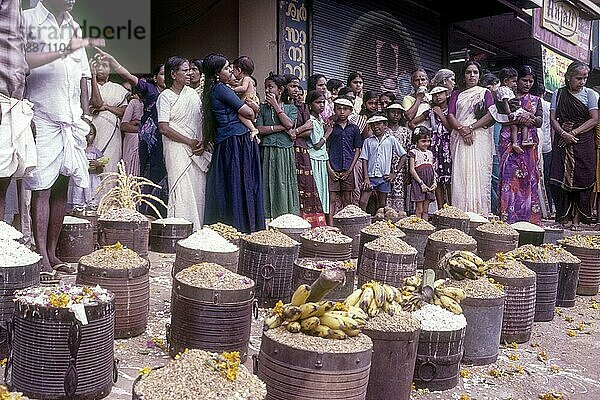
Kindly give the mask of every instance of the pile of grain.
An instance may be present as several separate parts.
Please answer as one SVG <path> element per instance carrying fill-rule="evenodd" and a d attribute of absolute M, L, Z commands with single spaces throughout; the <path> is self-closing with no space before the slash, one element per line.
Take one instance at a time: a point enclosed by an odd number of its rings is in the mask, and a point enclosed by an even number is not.
<path fill-rule="evenodd" d="M 99 268 L 110 269 L 122 269 L 135 268 L 146 264 L 148 262 L 142 258 L 133 250 L 117 245 L 104 247 L 80 258 L 79 262 L 82 264 Z"/>
<path fill-rule="evenodd" d="M 179 241 L 178 244 L 183 247 L 194 250 L 224 253 L 229 253 L 237 251 L 239 248 L 212 229 L 207 227 L 204 227 L 188 237 Z"/>
<path fill-rule="evenodd" d="M 254 286 L 254 282 L 249 278 L 237 274 L 228 270 L 220 265 L 213 263 L 200 263 L 184 269 L 176 274 L 176 279 L 181 282 L 188 285 L 201 288 L 206 288 L 218 290 L 236 290 L 245 289 Z"/>
<path fill-rule="evenodd" d="M 542 244 L 541 247 L 551 255 L 547 258 L 553 259 L 557 262 L 561 263 L 565 263 L 576 264 L 581 262 L 579 258 L 575 256 L 560 245 L 548 244 Z"/>
<path fill-rule="evenodd" d="M 189 221 L 183 218 L 179 218 L 171 217 L 169 218 L 158 219 L 151 222 L 153 223 L 151 224 L 170 225 L 192 225 L 192 222 Z"/>
<path fill-rule="evenodd" d="M 469 215 L 468 215 L 462 210 L 456 207 L 447 205 L 448 204 L 444 204 L 444 206 L 436 211 L 435 210 L 435 215 L 449 218 L 460 219 L 470 219 Z"/>
<path fill-rule="evenodd" d="M 13 227 L 5 222 L 1 220 L 0 221 L 0 239 L 9 240 L 19 240 L 23 238 L 23 234 Z"/>
<path fill-rule="evenodd" d="M 507 224 L 500 220 L 497 221 L 489 222 L 481 225 L 476 228 L 477 231 L 482 232 L 500 235 L 518 235 L 518 231 L 511 226 Z"/>
<path fill-rule="evenodd" d="M 441 242 L 453 244 L 469 245 L 476 244 L 476 240 L 462 231 L 452 228 L 444 229 L 434 232 L 427 237 L 430 239 L 435 240 Z"/>
<path fill-rule="evenodd" d="M 413 247 L 409 245 L 401 239 L 394 237 L 380 237 L 366 244 L 365 243 L 365 248 L 378 252 L 392 254 L 417 254 L 417 250 Z"/>
<path fill-rule="evenodd" d="M 13 240 L 0 239 L 0 257 L 2 260 L 2 267 L 11 267 L 31 265 L 40 261 L 42 257 L 38 254 L 33 252 L 28 248 L 22 244 Z"/>
<path fill-rule="evenodd" d="M 369 214 L 364 211 L 359 207 L 351 204 L 345 207 L 333 216 L 335 218 L 341 218 L 339 219 L 347 218 L 351 218 L 368 216 L 371 214 Z"/>
<path fill-rule="evenodd" d="M 395 225 L 402 229 L 403 228 L 414 230 L 425 231 L 434 231 L 435 227 L 428 222 L 420 218 L 415 216 L 410 216 L 412 217 L 407 217 L 400 220 Z"/>
<path fill-rule="evenodd" d="M 99 217 L 99 220 L 108 221 L 113 221 L 136 222 L 141 222 L 148 221 L 147 217 L 135 210 L 124 208 L 118 209 L 112 209 L 108 211 Z"/>
<path fill-rule="evenodd" d="M 568 245 L 575 247 L 598 250 L 600 247 L 600 235 L 575 235 L 573 236 L 568 236 L 558 241 L 559 244 Z"/>
<path fill-rule="evenodd" d="M 369 319 L 364 328 L 365 330 L 369 330 L 385 332 L 413 332 L 421 328 L 421 323 L 408 312 L 402 311 L 396 313 L 392 316 L 385 312 L 381 312 L 375 317 Z"/>
<path fill-rule="evenodd" d="M 253 243 L 266 246 L 281 247 L 293 247 L 299 244 L 298 243 L 285 234 L 275 230 L 270 229 L 256 232 L 249 235 L 246 238 L 247 241 Z"/>
<path fill-rule="evenodd" d="M 425 331 L 452 331 L 459 330 L 467 326 L 467 321 L 463 314 L 457 315 L 439 306 L 430 304 L 426 304 L 420 309 L 412 312 L 412 316 L 421 322 L 421 329 Z"/>
<path fill-rule="evenodd" d="M 505 255 L 505 254 L 500 253 L 487 262 L 489 268 L 486 274 L 500 277 L 511 278 L 528 278 L 536 276 L 535 272 L 528 268 L 519 261 Z"/>
<path fill-rule="evenodd" d="M 302 267 L 317 270 L 334 269 L 349 270 L 356 270 L 356 260 L 351 260 L 341 261 L 325 259 L 305 258 L 298 258 L 296 261 L 297 264 Z"/>
<path fill-rule="evenodd" d="M 556 255 L 555 251 L 544 248 L 540 246 L 536 246 L 529 244 L 521 246 L 516 249 L 506 253 L 507 256 L 523 261 L 528 261 L 540 263 L 553 263 L 557 262 Z"/>
<path fill-rule="evenodd" d="M 63 220 L 63 224 L 73 225 L 78 224 L 90 224 L 90 221 L 84 219 L 71 216 L 65 216 Z"/>
<path fill-rule="evenodd" d="M 305 239 L 319 242 L 328 243 L 348 243 L 352 241 L 352 238 L 342 234 L 337 228 L 325 227 L 316 227 L 302 234 L 301 237 Z"/>
<path fill-rule="evenodd" d="M 269 226 L 275 228 L 293 228 L 302 229 L 304 228 L 308 229 L 312 226 L 309 222 L 298 216 L 293 214 L 285 214 L 276 218 L 269 223 Z"/>
<path fill-rule="evenodd" d="M 360 230 L 364 233 L 372 236 L 389 237 L 394 237 L 401 238 L 407 236 L 402 230 L 392 223 L 388 221 L 378 221 Z"/>
<path fill-rule="evenodd" d="M 460 281 L 455 281 L 453 280 L 447 283 L 446 286 L 459 288 L 464 290 L 468 298 L 481 299 L 489 299 L 500 298 L 504 296 L 504 291 L 498 287 L 498 284 L 491 283 L 488 278 L 482 277 L 476 280 L 467 279 Z"/>
<path fill-rule="evenodd" d="M 241 238 L 242 234 L 234 227 L 221 223 L 217 223 L 215 224 L 209 225 L 210 228 L 226 239 L 230 241 L 235 243 Z"/>

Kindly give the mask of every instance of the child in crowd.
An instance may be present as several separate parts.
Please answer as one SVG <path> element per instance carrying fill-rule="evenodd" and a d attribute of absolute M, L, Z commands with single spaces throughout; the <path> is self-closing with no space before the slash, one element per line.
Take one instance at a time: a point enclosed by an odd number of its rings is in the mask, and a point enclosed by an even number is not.
<path fill-rule="evenodd" d="M 364 140 L 361 153 L 362 167 L 364 179 L 362 185 L 362 192 L 360 198 L 360 207 L 365 210 L 372 194 L 375 193 L 377 197 L 377 208 L 382 208 L 386 206 L 387 196 L 391 190 L 391 182 L 395 179 L 397 174 L 392 171 L 392 158 L 394 154 L 399 158 L 398 163 L 393 170 L 398 170 L 406 154 L 405 150 L 397 139 L 387 131 L 386 125 L 387 119 L 383 114 L 376 114 L 366 121 L 374 135 Z"/>
<path fill-rule="evenodd" d="M 508 121 L 513 121 L 519 118 L 522 114 L 527 112 L 520 106 L 520 100 L 516 97 L 514 92 L 517 84 L 517 71 L 511 67 L 504 67 L 498 75 L 500 85 L 496 92 L 496 107 L 499 113 L 508 117 Z M 530 146 L 535 144 L 529 136 L 528 127 L 523 125 L 514 125 L 510 125 L 512 145 L 512 149 L 518 154 L 523 154 L 524 152 L 521 146 Z M 519 129 L 521 130 L 522 136 L 521 142 L 518 141 Z M 508 122 L 506 120 L 497 122 Z"/>
<path fill-rule="evenodd" d="M 331 133 L 327 141 L 327 149 L 329 158 L 327 167 L 329 175 L 330 207 L 329 221 L 331 225 L 333 215 L 339 211 L 339 205 L 337 199 L 340 198 L 342 208 L 352 203 L 352 193 L 355 187 L 354 174 L 354 169 L 359 157 L 363 141 L 358 127 L 354 124 L 349 122 L 348 118 L 351 114 L 353 109 L 353 103 L 347 98 L 339 98 L 334 102 L 335 110 L 335 121 L 331 128 Z"/>
<path fill-rule="evenodd" d="M 380 111 L 385 112 L 388 106 L 396 101 L 396 97 L 394 93 L 390 91 L 384 91 L 386 92 L 381 93 L 379 97 L 379 107 Z"/>
<path fill-rule="evenodd" d="M 409 163 L 409 170 L 411 177 L 411 200 L 415 202 L 415 215 L 420 218 L 428 221 L 428 211 L 430 202 L 435 200 L 436 179 L 433 164 L 433 154 L 428 148 L 431 142 L 431 131 L 425 127 L 421 126 L 415 128 L 413 132 L 412 141 L 415 147 L 409 151 L 408 155 Z"/>
<path fill-rule="evenodd" d="M 313 128 L 310 137 L 306 142 L 311 161 L 312 173 L 317 187 L 317 191 L 322 204 L 324 214 L 329 215 L 329 194 L 327 161 L 329 157 L 327 152 L 326 143 L 332 132 L 333 124 L 329 122 L 326 129 L 323 121 L 320 115 L 325 107 L 325 97 L 321 92 L 315 91 L 310 91 L 307 96 L 306 101 L 310 108 L 310 118 Z"/>
<path fill-rule="evenodd" d="M 252 59 L 247 56 L 241 56 L 232 62 L 233 74 L 238 81 L 238 85 L 233 88 L 234 92 L 243 100 L 249 100 L 256 104 L 256 107 L 259 107 L 260 100 L 259 99 L 257 93 L 255 80 L 251 76 L 254 70 L 254 64 Z M 250 131 L 250 135 L 251 141 L 258 137 L 258 130 L 255 126 L 253 121 L 241 116 L 238 116 L 240 120 Z"/>
<path fill-rule="evenodd" d="M 104 166 L 108 160 L 106 160 L 101 151 L 93 145 L 96 135 L 96 128 L 93 123 L 89 123 L 90 130 L 86 137 L 87 146 L 85 152 L 87 158 L 89 162 L 89 185 L 87 188 L 83 188 L 76 186 L 71 187 L 72 206 L 82 206 L 88 204 L 97 204 L 96 194 L 96 190 L 100 183 L 100 179 L 98 175 L 103 172 Z"/>
<path fill-rule="evenodd" d="M 438 208 L 440 208 L 445 204 L 451 204 L 451 191 L 452 161 L 450 149 L 450 136 L 451 128 L 447 119 L 448 105 L 448 88 L 444 86 L 436 86 L 430 92 L 432 99 L 431 103 L 432 107 L 429 113 L 429 117 L 432 131 L 431 144 L 431 151 L 433 155 L 434 169 L 436 173 L 436 180 L 437 186 L 435 193 Z"/>
<path fill-rule="evenodd" d="M 391 181 L 391 191 L 387 198 L 387 206 L 391 207 L 396 210 L 405 212 L 409 210 L 408 199 L 406 192 L 406 186 L 408 179 L 408 171 L 406 163 L 406 158 L 405 156 L 398 169 L 392 170 L 397 174 L 395 179 Z M 402 106 L 399 102 L 395 102 L 386 107 L 386 114 L 388 119 L 387 126 L 389 133 L 397 139 L 405 150 L 409 150 L 411 142 L 411 133 L 406 127 L 406 121 L 404 115 L 404 110 Z M 400 158 L 395 155 L 392 160 L 392 167 L 395 168 Z"/>

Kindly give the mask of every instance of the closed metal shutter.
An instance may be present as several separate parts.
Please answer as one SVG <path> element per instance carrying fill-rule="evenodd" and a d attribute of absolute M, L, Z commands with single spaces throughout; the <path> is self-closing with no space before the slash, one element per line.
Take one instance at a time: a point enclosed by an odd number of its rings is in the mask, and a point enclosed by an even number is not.
<path fill-rule="evenodd" d="M 393 2 L 348 0 L 350 1 L 312 0 L 312 64 L 311 73 L 323 73 L 328 79 L 337 78 L 345 82 L 349 72 L 360 71 L 363 75 L 365 90 L 391 90 L 402 96 L 411 92 L 410 75 L 416 68 L 421 67 L 430 72 L 435 72 L 441 67 L 442 51 L 440 15 L 433 10 L 428 10 L 409 1 Z"/>

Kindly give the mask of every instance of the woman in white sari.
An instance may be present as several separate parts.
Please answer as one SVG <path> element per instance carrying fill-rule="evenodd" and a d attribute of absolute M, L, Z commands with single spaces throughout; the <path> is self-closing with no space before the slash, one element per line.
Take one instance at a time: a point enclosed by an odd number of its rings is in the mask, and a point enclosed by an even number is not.
<path fill-rule="evenodd" d="M 462 89 L 453 92 L 448 103 L 448 119 L 453 130 L 451 134 L 452 174 L 452 187 L 457 189 L 453 192 L 452 201 L 453 205 L 463 210 L 485 215 L 489 214 L 491 206 L 491 186 L 492 162 L 494 151 L 492 132 L 489 127 L 493 122 L 487 110 L 494 103 L 491 91 L 478 85 L 481 74 L 481 66 L 475 61 L 467 61 L 462 68 L 462 73 L 459 78 L 463 81 Z"/>
<path fill-rule="evenodd" d="M 210 159 L 210 154 L 203 151 L 202 142 L 202 132 L 201 101 L 199 96 L 195 90 L 186 85 L 190 84 L 189 64 L 187 60 L 178 56 L 174 56 L 169 58 L 165 64 L 165 76 L 166 88 L 158 97 L 157 106 L 159 129 L 163 137 L 163 146 L 165 162 L 169 181 L 168 217 L 184 218 L 193 223 L 195 231 L 202 227 L 204 216 L 206 173 Z"/>
<path fill-rule="evenodd" d="M 109 160 L 107 165 L 103 168 L 105 172 L 115 172 L 119 169 L 117 166 L 122 157 L 122 141 L 120 125 L 120 119 L 124 114 L 127 103 L 127 99 L 128 91 L 121 85 L 109 81 L 110 65 L 107 61 L 92 61 L 91 72 L 92 70 L 90 108 L 93 110 L 93 123 L 97 130 L 97 134 L 93 145 L 100 150 Z"/>

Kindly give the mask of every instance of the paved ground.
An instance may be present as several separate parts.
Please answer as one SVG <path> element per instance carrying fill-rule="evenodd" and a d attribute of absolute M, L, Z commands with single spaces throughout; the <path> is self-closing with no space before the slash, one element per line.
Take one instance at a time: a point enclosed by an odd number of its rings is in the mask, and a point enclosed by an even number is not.
<path fill-rule="evenodd" d="M 557 309 L 553 322 L 535 323 L 531 341 L 516 348 L 502 348 L 497 363 L 483 367 L 462 366 L 463 377 L 455 389 L 443 392 L 413 391 L 413 398 L 421 400 L 438 399 L 480 399 L 498 400 L 537 399 L 542 395 L 553 391 L 562 393 L 569 400 L 587 400 L 600 399 L 600 369 L 598 363 L 600 344 L 596 337 L 600 320 L 598 305 L 600 297 L 578 297 L 575 308 Z M 159 366 L 168 362 L 169 356 L 155 344 L 165 343 L 165 324 L 169 322 L 169 314 L 171 283 L 170 270 L 174 256 L 150 253 L 151 308 L 148 327 L 145 333 L 137 337 L 125 340 L 117 340 L 115 344 L 115 356 L 120 360 L 119 379 L 108 398 L 116 400 L 131 400 L 131 387 L 141 368 Z M 262 322 L 260 318 L 253 323 L 250 351 L 256 353 L 259 349 Z M 251 362 L 246 363 L 251 369 Z"/>

